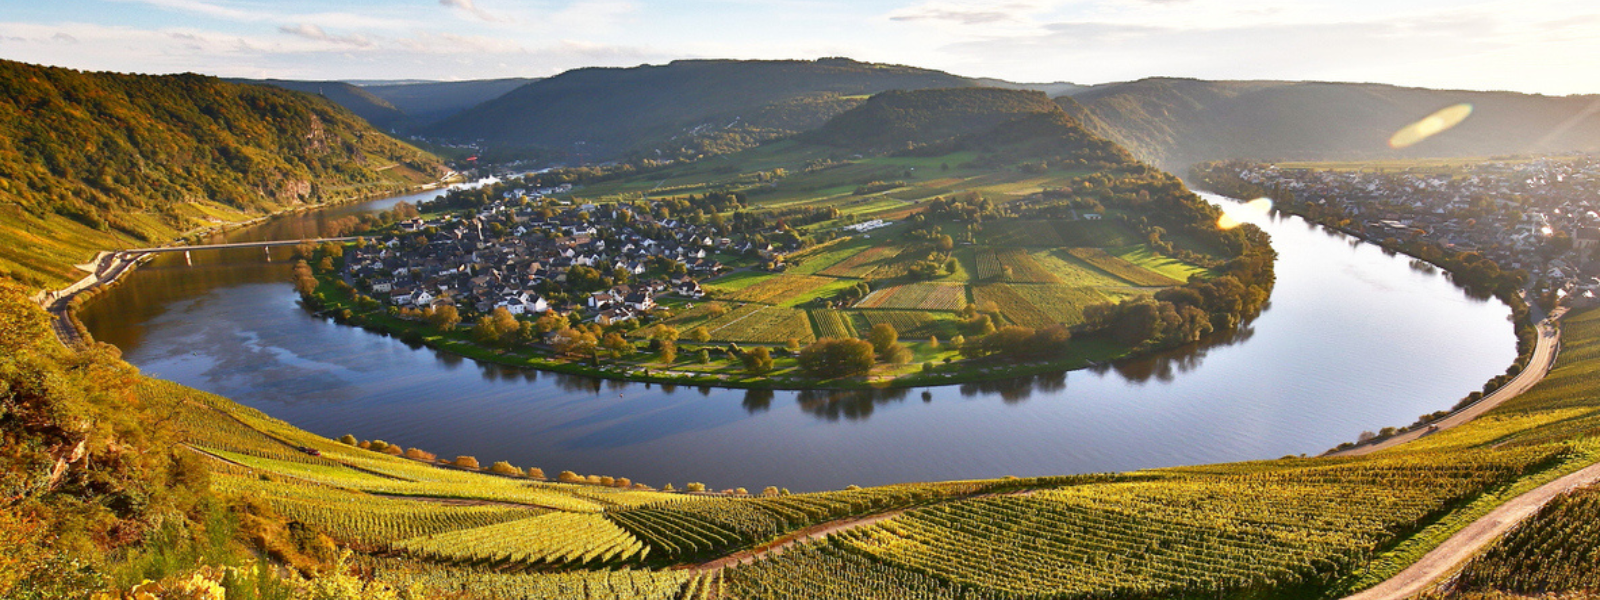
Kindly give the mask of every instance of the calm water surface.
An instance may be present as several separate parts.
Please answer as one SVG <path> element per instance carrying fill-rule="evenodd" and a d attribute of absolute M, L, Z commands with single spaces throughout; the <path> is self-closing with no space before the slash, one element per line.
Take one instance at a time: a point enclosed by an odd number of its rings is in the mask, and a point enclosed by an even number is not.
<path fill-rule="evenodd" d="M 171 254 L 139 270 L 84 311 L 83 320 L 97 339 L 115 344 L 145 373 L 224 395 L 321 435 L 383 439 L 449 456 L 463 454 L 547 470 L 625 476 L 654 485 L 700 481 L 716 488 L 782 486 L 801 491 L 909 481 L 1099 472 L 1318 453 L 1365 430 L 1410 423 L 1419 415 L 1444 408 L 1504 369 L 1516 355 L 1508 308 L 1496 301 L 1470 298 L 1439 273 L 1414 269 L 1408 259 L 1291 217 L 1258 217 L 1279 251 L 1278 282 L 1270 307 L 1239 335 L 1199 348 L 1107 369 L 990 384 L 922 388 L 879 394 L 754 391 L 623 383 L 484 365 L 313 317 L 299 307 L 289 283 L 288 249 L 275 250 L 270 263 L 259 249 L 194 253 L 192 266 Z M 392 205 L 390 200 L 279 220 L 227 236 L 232 240 L 313 237 L 329 219 Z M 1225 207 L 1233 201 L 1206 195 Z"/>

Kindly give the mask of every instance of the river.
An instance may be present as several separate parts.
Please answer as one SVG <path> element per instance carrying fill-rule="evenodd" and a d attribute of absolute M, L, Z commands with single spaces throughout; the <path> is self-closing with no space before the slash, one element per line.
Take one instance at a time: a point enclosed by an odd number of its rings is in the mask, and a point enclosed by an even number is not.
<path fill-rule="evenodd" d="M 648 484 L 702 482 L 714 488 L 781 486 L 797 492 L 896 482 L 1117 471 L 1319 453 L 1366 430 L 1408 424 L 1419 415 L 1445 408 L 1507 367 L 1516 355 L 1508 308 L 1497 301 L 1470 298 L 1440 273 L 1289 215 L 1249 217 L 1269 232 L 1280 255 L 1277 287 L 1265 312 L 1237 335 L 1199 347 L 1105 369 L 987 384 L 920 388 L 881 393 L 773 392 L 615 382 L 485 365 L 314 317 L 299 307 L 289 281 L 289 249 L 274 250 L 270 262 L 260 249 L 195 252 L 192 266 L 179 254 L 161 256 L 82 310 L 81 318 L 96 339 L 120 346 L 126 359 L 148 374 L 215 392 L 321 435 L 381 439 L 449 456 L 464 455 L 557 471 L 629 477 Z M 225 236 L 228 241 L 312 237 L 331 219 L 434 196 L 433 192 L 282 218 Z M 1203 195 L 1224 207 L 1237 204 L 1219 196 Z"/>

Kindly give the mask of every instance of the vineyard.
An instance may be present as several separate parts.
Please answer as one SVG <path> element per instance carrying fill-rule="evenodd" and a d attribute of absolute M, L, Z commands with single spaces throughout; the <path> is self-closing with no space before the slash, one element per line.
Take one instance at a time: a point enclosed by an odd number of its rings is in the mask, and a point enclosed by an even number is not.
<path fill-rule="evenodd" d="M 419 536 L 395 542 L 394 546 L 413 555 L 446 562 L 484 562 L 525 565 L 603 565 L 644 559 L 649 551 L 643 543 L 599 514 L 556 512 L 523 519 L 469 529 Z"/>
<path fill-rule="evenodd" d="M 1125 226 L 1104 220 L 1080 220 L 1076 221 L 1008 219 L 985 223 L 980 243 L 1002 246 L 1041 247 L 1117 247 L 1140 242 Z"/>
<path fill-rule="evenodd" d="M 1019 248 L 1001 247 L 1003 248 L 979 248 L 976 255 L 977 278 L 984 281 L 997 280 L 1038 283 L 1061 283 L 1061 279 L 1034 260 L 1026 250 Z M 1007 267 L 1012 271 L 1008 279 L 1004 274 Z"/>
<path fill-rule="evenodd" d="M 890 279 L 906 275 L 912 263 L 926 257 L 929 251 L 926 247 L 910 246 L 886 245 L 872 247 L 858 253 L 850 255 L 834 265 L 822 270 L 819 274 L 834 277 L 865 279 Z"/>
<path fill-rule="evenodd" d="M 1082 321 L 1083 307 L 1107 301 L 1109 297 L 1094 289 L 1042 284 L 988 284 L 974 288 L 974 297 L 980 305 L 992 302 L 1005 318 L 1018 325 L 1030 327 L 1040 327 L 1057 323 L 1072 325 Z"/>
<path fill-rule="evenodd" d="M 1181 281 L 1165 276 L 1109 254 L 1104 249 L 1079 247 L 1068 250 L 1070 254 L 1116 277 L 1123 279 L 1136 286 L 1154 287 L 1180 285 Z"/>
<path fill-rule="evenodd" d="M 1399 457 L 1361 462 L 1317 461 L 1306 467 L 1261 468 L 1236 474 L 1063 487 L 1029 494 L 981 497 L 919 508 L 880 523 L 835 534 L 831 547 L 792 552 L 727 578 L 735 591 L 762 580 L 754 589 L 783 590 L 780 595 L 754 594 L 750 597 L 809 597 L 799 589 L 833 582 L 803 582 L 790 577 L 811 565 L 833 563 L 863 579 L 857 585 L 906 597 L 951 597 L 950 586 L 980 592 L 976 597 L 1113 598 L 1213 595 L 1270 585 L 1278 589 L 1325 585 L 1372 558 L 1387 541 L 1426 522 L 1442 509 L 1549 463 L 1557 453 L 1547 449 Z"/>
<path fill-rule="evenodd" d="M 857 303 L 854 308 L 887 309 L 939 310 L 952 311 L 959 310 L 966 305 L 966 287 L 958 283 L 937 283 L 921 282 L 875 290 Z"/>
<path fill-rule="evenodd" d="M 782 274 L 725 294 L 727 299 L 740 302 L 755 302 L 769 304 L 774 304 L 795 296 L 800 295 L 833 283 L 838 280 L 832 278 L 807 275 Z"/>
<path fill-rule="evenodd" d="M 1542 508 L 1537 515 L 1523 523 L 1469 563 L 1450 586 L 1452 595 L 1495 592 L 1526 596 L 1557 595 L 1577 592 L 1600 593 L 1600 489 L 1590 488 L 1558 497 Z"/>
<path fill-rule="evenodd" d="M 815 333 L 818 338 L 853 338 L 859 336 L 848 314 L 835 310 L 814 309 L 807 311 L 815 327 Z"/>
<path fill-rule="evenodd" d="M 853 313 L 863 319 L 867 326 L 858 330 L 869 330 L 872 326 L 882 323 L 886 323 L 894 327 L 901 337 L 912 339 L 920 339 L 935 335 L 947 338 L 956 334 L 959 323 L 953 313 L 901 310 L 864 310 Z"/>
<path fill-rule="evenodd" d="M 707 322 L 704 326 L 710 333 L 713 340 L 743 343 L 783 343 L 792 338 L 806 344 L 815 340 L 806 311 L 755 304 L 747 304 Z"/>

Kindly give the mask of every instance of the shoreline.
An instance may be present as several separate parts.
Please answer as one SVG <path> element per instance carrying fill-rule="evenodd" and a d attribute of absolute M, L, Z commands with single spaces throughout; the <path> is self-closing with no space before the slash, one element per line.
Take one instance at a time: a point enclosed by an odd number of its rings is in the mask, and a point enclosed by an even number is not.
<path fill-rule="evenodd" d="M 92 261 L 76 267 L 94 266 L 87 275 L 59 290 L 44 289 L 33 295 L 32 300 L 52 316 L 52 325 L 58 340 L 67 347 L 78 347 L 92 340 L 75 314 L 82 302 L 92 299 L 105 289 L 117 283 L 121 278 L 152 258 L 150 252 L 129 256 L 126 249 L 99 251 Z M 356 196 L 347 200 L 294 207 L 240 221 L 220 223 L 183 233 L 172 241 L 157 248 L 179 248 L 188 245 L 187 240 L 194 236 L 212 236 L 257 225 L 276 218 L 426 191 L 447 186 L 444 179 L 430 183 L 406 187 L 405 191 Z"/>

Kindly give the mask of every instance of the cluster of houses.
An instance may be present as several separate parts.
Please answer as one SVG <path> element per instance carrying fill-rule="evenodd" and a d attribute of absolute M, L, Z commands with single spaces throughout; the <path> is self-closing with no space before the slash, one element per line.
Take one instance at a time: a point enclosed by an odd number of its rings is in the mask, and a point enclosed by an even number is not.
<path fill-rule="evenodd" d="M 1262 164 L 1243 165 L 1236 174 L 1240 179 L 1272 189 L 1290 192 L 1298 202 L 1310 202 L 1348 215 L 1350 227 L 1376 238 L 1422 239 L 1449 249 L 1478 252 L 1507 268 L 1521 268 L 1567 292 L 1576 293 L 1600 289 L 1600 253 L 1593 250 L 1600 245 L 1600 156 L 1581 156 L 1484 162 L 1445 173 L 1414 171 L 1311 170 Z M 1550 243 L 1562 235 L 1571 241 L 1570 249 Z"/>
<path fill-rule="evenodd" d="M 413 219 L 397 224 L 399 233 L 346 252 L 345 279 L 374 298 L 385 299 L 394 306 L 424 308 L 448 304 L 467 314 L 487 313 L 503 306 L 513 314 L 578 313 L 587 319 L 613 323 L 633 319 L 656 308 L 657 298 L 668 293 L 696 300 L 706 295 L 698 280 L 727 270 L 714 256 L 718 253 L 749 254 L 775 260 L 778 256 L 771 245 L 740 242 L 718 235 L 713 227 L 669 219 L 655 220 L 650 214 L 619 204 L 606 205 L 561 203 L 554 208 L 521 201 L 529 192 L 515 190 L 472 215 L 446 216 L 435 220 Z M 568 282 L 576 267 L 588 267 L 607 277 L 625 272 L 610 288 L 572 293 L 577 277 Z M 673 273 L 646 281 L 639 277 L 652 269 Z M 539 291 L 561 290 L 559 301 Z M 534 191 L 542 195 L 559 189 Z"/>

